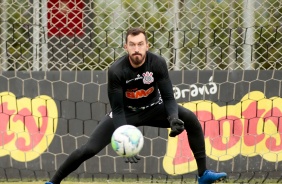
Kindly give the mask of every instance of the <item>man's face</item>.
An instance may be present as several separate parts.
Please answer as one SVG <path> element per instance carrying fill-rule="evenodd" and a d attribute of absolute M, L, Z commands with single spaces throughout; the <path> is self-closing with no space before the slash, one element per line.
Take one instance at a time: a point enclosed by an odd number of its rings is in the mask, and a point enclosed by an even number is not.
<path fill-rule="evenodd" d="M 149 46 L 147 42 L 144 34 L 140 33 L 141 34 L 135 35 L 137 36 L 129 35 L 127 39 L 127 43 L 125 44 L 125 48 L 129 55 L 129 59 L 131 64 L 134 68 L 136 68 L 140 66 L 145 62 L 146 56 L 146 51 L 148 51 Z"/>

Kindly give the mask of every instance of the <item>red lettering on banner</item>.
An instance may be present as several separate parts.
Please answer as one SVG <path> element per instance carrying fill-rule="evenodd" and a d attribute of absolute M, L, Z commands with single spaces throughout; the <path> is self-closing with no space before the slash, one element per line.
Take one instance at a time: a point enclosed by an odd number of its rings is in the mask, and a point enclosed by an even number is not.
<path fill-rule="evenodd" d="M 44 136 L 47 128 L 48 123 L 47 112 L 47 108 L 43 106 L 39 107 L 38 110 L 40 112 L 42 116 L 40 117 L 34 117 L 29 109 L 25 108 L 21 109 L 17 114 L 15 114 L 15 110 L 8 110 L 8 104 L 9 103 L 5 102 L 1 104 L 0 105 L 0 112 L 4 112 L 0 114 L 0 119 L 3 121 L 0 124 L 1 139 L 0 146 L 7 144 L 12 141 L 16 138 L 15 143 L 16 146 L 18 150 L 23 151 L 29 151 L 31 150 L 38 145 Z M 9 136 L 7 133 L 9 129 L 10 118 L 13 117 L 13 119 L 12 119 L 14 123 L 22 123 L 16 126 L 24 126 L 29 136 L 29 144 L 27 144 L 27 139 L 23 137 L 15 137 L 15 133 L 11 133 Z M 41 118 L 42 124 L 38 125 L 35 120 L 35 118 Z"/>
<path fill-rule="evenodd" d="M 192 151 L 191 150 L 190 146 L 187 140 L 187 133 L 188 132 L 184 131 L 179 135 L 178 134 L 178 139 L 177 148 L 175 156 L 173 160 L 173 164 L 175 165 L 184 163 L 193 161 L 194 160 L 194 156 Z"/>
<path fill-rule="evenodd" d="M 146 90 L 142 89 L 135 91 L 136 92 L 131 91 L 127 91 L 125 94 L 127 98 L 134 99 L 138 99 L 143 97 L 147 97 L 149 95 L 154 91 L 154 87 L 150 87 L 150 88 Z"/>
<path fill-rule="evenodd" d="M 282 98 L 274 97 L 270 99 L 265 99 L 263 93 L 255 91 L 248 94 L 243 97 L 241 102 L 234 105 L 226 106 L 220 106 L 209 101 L 198 101 L 196 106 L 194 102 L 184 104 L 184 106 L 194 112 L 197 116 L 204 131 L 204 133 L 207 155 L 213 159 L 222 161 L 229 160 L 240 154 L 244 156 L 250 157 L 263 154 L 263 159 L 273 162 L 282 161 L 282 156 L 279 154 L 282 150 L 282 128 L 281 124 L 282 118 L 282 107 L 279 105 L 282 104 Z M 197 165 L 195 161 L 192 157 L 193 153 L 190 149 L 186 133 L 185 131 L 176 138 L 168 138 L 168 145 L 167 156 L 164 157 L 164 169 L 170 174 L 181 174 L 192 171 L 197 169 Z M 272 154 L 264 154 L 266 153 L 274 153 Z"/>
<path fill-rule="evenodd" d="M 173 162 L 174 165 L 190 162 L 194 160 L 193 154 L 190 148 L 190 146 L 187 140 L 188 140 L 187 133 L 188 132 L 184 131 L 178 136 L 177 148 Z M 211 112 L 205 111 L 197 111 L 197 113 L 198 119 L 202 119 L 201 120 L 200 122 L 203 129 L 204 125 L 203 120 L 206 120 L 207 117 L 209 117 L 209 119 L 213 116 Z M 205 136 L 208 136 L 208 134 L 205 134 Z M 211 118 L 213 119 L 215 118 Z"/>
<path fill-rule="evenodd" d="M 280 123 L 278 122 L 282 122 L 282 112 L 276 107 L 271 110 L 270 110 L 264 115 L 265 123 L 267 123 L 267 121 L 271 121 L 277 128 L 277 132 L 279 132 L 280 143 L 277 146 L 276 143 L 277 143 L 276 139 L 272 137 L 268 138 L 267 137 L 266 143 L 266 147 L 271 151 L 278 151 L 282 150 L 282 136 L 281 138 L 282 130 L 282 126 L 278 124 Z M 274 115 L 275 113 L 275 117 L 273 117 Z"/>
<path fill-rule="evenodd" d="M 205 138 L 209 138 L 209 141 L 213 148 L 223 151 L 231 148 L 239 142 L 244 132 L 245 134 L 243 138 L 244 143 L 248 146 L 253 146 L 259 143 L 265 138 L 264 134 L 257 134 L 258 121 L 262 119 L 266 122 L 266 121 L 270 121 L 275 124 L 277 128 L 277 132 L 282 132 L 282 126 L 279 126 L 279 118 L 282 118 L 282 112 L 278 108 L 274 108 L 270 110 L 262 117 L 265 110 L 259 110 L 256 106 L 256 102 L 252 102 L 246 109 L 242 114 L 245 118 L 243 120 L 238 117 L 230 115 L 226 117 L 223 117 L 216 119 L 212 113 L 208 111 L 199 111 L 195 112 L 204 131 Z M 192 161 L 193 159 L 193 154 L 187 141 L 187 134 L 185 130 L 183 133 L 178 136 L 177 148 L 173 162 L 174 165 L 181 164 Z M 282 150 L 282 136 L 280 133 L 280 140 L 279 145 L 276 145 L 276 139 L 271 137 L 266 139 L 266 147 L 271 151 L 278 151 Z M 229 134 L 228 139 L 224 139 L 223 136 L 224 131 Z M 230 128 L 228 129 L 224 128 L 223 123 L 228 123 Z M 272 117 L 274 113 L 276 117 Z"/>
<path fill-rule="evenodd" d="M 8 110 L 8 104 L 9 103 L 5 102 L 1 104 L 0 105 L 0 113 L 1 111 L 0 116 L 1 121 L 0 126 L 1 139 L 0 140 L 4 140 L 2 141 L 0 141 L 0 146 L 2 146 L 13 140 L 14 136 L 15 137 L 14 133 L 12 133 L 9 135 L 7 134 L 7 130 L 9 130 L 9 123 L 10 115 L 14 113 L 16 111 L 14 110 Z"/>
<path fill-rule="evenodd" d="M 27 109 L 26 108 L 19 111 L 19 114 L 22 114 L 20 115 L 16 115 L 13 120 L 16 122 L 18 121 L 22 122 L 27 129 L 28 134 L 29 132 L 29 137 L 30 143 L 28 144 L 26 144 L 26 139 L 22 137 L 17 138 L 16 143 L 17 148 L 22 151 L 28 151 L 30 150 L 37 145 L 38 145 L 44 136 L 47 128 L 48 123 L 48 119 L 45 115 L 45 117 L 43 117 L 43 114 L 46 114 L 47 110 L 46 107 L 39 107 L 38 110 L 42 115 L 40 118 L 42 119 L 42 125 L 40 126 L 36 124 L 35 117 L 32 116 L 30 111 Z"/>
<path fill-rule="evenodd" d="M 261 118 L 262 114 L 266 111 L 265 110 L 261 110 L 257 108 L 257 104 L 256 102 L 252 102 L 245 111 L 242 112 L 242 113 L 244 120 L 244 143 L 248 146 L 253 146 L 260 142 L 264 139 L 265 135 L 263 134 L 258 134 L 257 132 L 258 122 Z"/>
<path fill-rule="evenodd" d="M 48 35 L 51 36 L 55 35 L 56 36 L 60 36 L 64 35 L 68 36 L 81 35 L 83 34 L 83 12 L 84 4 L 82 0 L 48 0 L 47 6 L 48 8 Z"/>
<path fill-rule="evenodd" d="M 206 139 L 208 136 L 211 145 L 218 150 L 224 150 L 228 149 L 232 147 L 238 143 L 242 134 L 243 127 L 241 121 L 238 117 L 229 115 L 231 116 L 229 116 L 220 118 L 217 120 L 213 120 L 206 122 L 205 129 L 205 135 Z M 223 123 L 228 123 L 229 127 L 229 129 L 224 129 Z M 224 131 L 229 134 L 228 139 L 224 137 L 223 136 Z"/>
<path fill-rule="evenodd" d="M 5 149 L 0 150 L 0 156 L 9 155 L 13 159 L 20 162 L 27 162 L 35 159 L 39 157 L 41 153 L 45 151 L 51 143 L 54 137 L 54 133 L 57 128 L 58 117 L 58 113 L 56 104 L 52 98 L 45 95 L 41 95 L 36 97 L 32 99 L 25 97 L 18 99 L 13 93 L 9 92 L 2 92 L 0 95 L 2 97 L 0 100 L 0 135 L 1 133 L 0 142 L 0 147 L 3 147 Z"/>

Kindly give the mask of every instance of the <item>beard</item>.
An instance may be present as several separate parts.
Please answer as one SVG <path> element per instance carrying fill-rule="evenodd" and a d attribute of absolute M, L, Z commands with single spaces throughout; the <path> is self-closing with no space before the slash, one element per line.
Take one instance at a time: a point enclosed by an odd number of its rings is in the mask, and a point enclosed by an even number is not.
<path fill-rule="evenodd" d="M 145 59 L 145 55 L 143 55 L 139 53 L 135 53 L 129 56 L 129 57 L 131 61 L 134 65 L 140 65 Z"/>

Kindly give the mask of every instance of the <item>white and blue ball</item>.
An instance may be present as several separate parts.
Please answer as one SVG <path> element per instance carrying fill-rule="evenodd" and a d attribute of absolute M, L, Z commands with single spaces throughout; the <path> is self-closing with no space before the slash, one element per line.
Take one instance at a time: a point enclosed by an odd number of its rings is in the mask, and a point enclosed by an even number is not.
<path fill-rule="evenodd" d="M 114 132 L 111 138 L 111 144 L 114 151 L 119 155 L 125 157 L 131 157 L 136 155 L 140 152 L 143 147 L 144 143 L 144 138 L 142 133 L 137 127 L 130 125 L 124 125 L 119 127 L 118 127 Z"/>

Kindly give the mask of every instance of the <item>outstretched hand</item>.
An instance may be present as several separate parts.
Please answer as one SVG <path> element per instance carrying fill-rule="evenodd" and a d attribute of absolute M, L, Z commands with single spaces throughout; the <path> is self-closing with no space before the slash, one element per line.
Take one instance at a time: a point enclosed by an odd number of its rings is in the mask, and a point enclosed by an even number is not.
<path fill-rule="evenodd" d="M 169 117 L 168 121 L 169 120 L 171 128 L 171 131 L 169 135 L 170 137 L 174 137 L 180 134 L 184 131 L 184 122 L 181 120 L 177 118 L 170 119 Z"/>
<path fill-rule="evenodd" d="M 138 163 L 138 162 L 140 159 L 141 158 L 137 155 L 130 157 L 124 157 L 125 163 Z"/>

